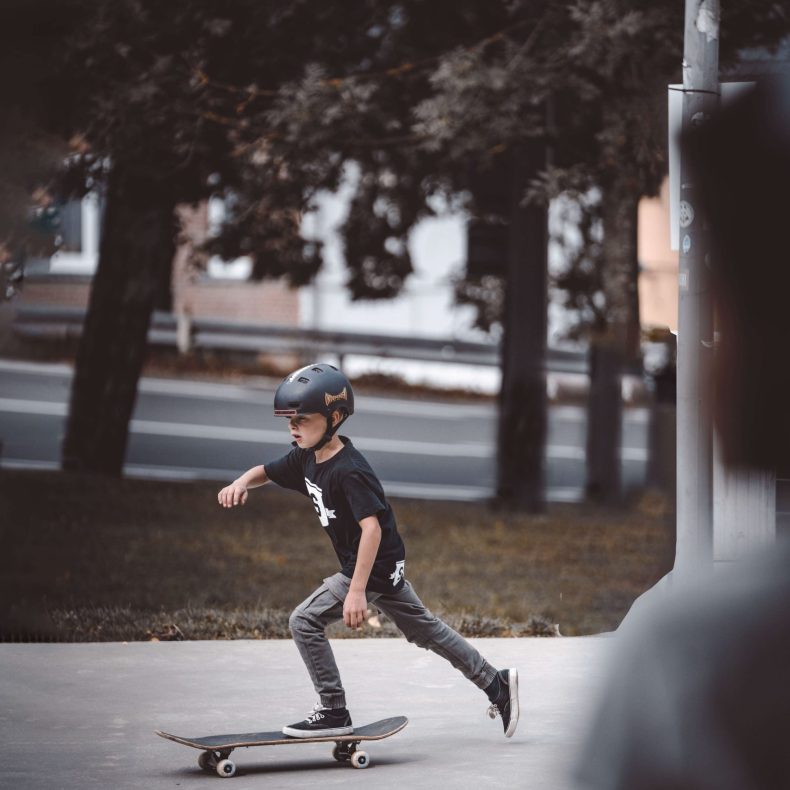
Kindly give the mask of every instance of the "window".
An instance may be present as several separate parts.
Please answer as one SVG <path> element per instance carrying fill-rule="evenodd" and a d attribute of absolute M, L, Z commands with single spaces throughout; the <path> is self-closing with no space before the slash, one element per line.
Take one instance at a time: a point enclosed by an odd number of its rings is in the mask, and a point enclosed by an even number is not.
<path fill-rule="evenodd" d="M 50 261 L 50 272 L 60 274 L 93 275 L 97 267 L 100 231 L 104 202 L 96 192 L 90 192 L 81 200 L 69 201 L 60 208 L 60 217 L 58 237 L 59 248 Z"/>

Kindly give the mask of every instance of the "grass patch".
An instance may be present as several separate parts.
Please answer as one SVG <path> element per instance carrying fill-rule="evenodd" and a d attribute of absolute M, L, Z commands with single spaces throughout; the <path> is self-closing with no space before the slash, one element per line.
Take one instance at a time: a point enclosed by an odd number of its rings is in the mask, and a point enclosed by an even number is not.
<path fill-rule="evenodd" d="M 252 492 L 247 506 L 224 511 L 216 503 L 217 484 L 108 479 L 70 474 L 1 470 L 0 475 L 0 535 L 3 547 L 0 593 L 4 604 L 0 630 L 1 639 L 110 640 L 288 637 L 287 614 L 325 577 L 337 571 L 335 557 L 307 499 L 272 486 Z M 392 500 L 406 545 L 408 576 L 425 603 L 468 636 L 550 635 L 556 623 L 565 636 L 615 629 L 635 598 L 671 568 L 674 552 L 674 517 L 660 497 L 650 494 L 626 512 L 558 505 L 543 517 L 496 512 L 483 505 Z M 366 627 L 359 635 L 334 626 L 332 636 L 390 636 L 398 632 L 384 619 L 381 628 Z"/>

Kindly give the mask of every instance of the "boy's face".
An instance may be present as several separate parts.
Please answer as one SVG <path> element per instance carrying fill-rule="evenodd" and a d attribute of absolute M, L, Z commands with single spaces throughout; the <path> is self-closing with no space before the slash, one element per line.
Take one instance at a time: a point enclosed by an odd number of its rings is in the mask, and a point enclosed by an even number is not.
<path fill-rule="evenodd" d="M 302 449 L 308 449 L 318 443 L 324 435 L 327 429 L 327 424 L 324 416 L 318 413 L 299 415 L 289 418 L 289 427 L 292 438 L 296 441 L 298 447 Z"/>

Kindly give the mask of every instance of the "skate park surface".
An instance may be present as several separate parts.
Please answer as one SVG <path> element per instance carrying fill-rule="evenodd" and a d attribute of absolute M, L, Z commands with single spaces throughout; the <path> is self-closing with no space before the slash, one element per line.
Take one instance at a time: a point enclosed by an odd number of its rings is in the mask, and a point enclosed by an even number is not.
<path fill-rule="evenodd" d="M 155 728 L 186 736 L 273 730 L 304 717 L 317 700 L 294 644 L 289 640 L 0 645 L 0 733 L 6 756 L 0 767 L 0 787 L 32 788 L 209 788 L 214 782 L 238 790 L 253 788 L 353 787 L 373 784 L 378 788 L 538 788 L 542 790 L 569 790 L 575 786 L 571 774 L 605 672 L 606 658 L 617 639 L 595 636 L 570 638 L 470 639 L 494 666 L 519 669 L 521 717 L 515 736 L 505 740 L 500 719 L 488 719 L 486 696 L 442 659 L 401 639 L 350 639 L 333 641 L 354 723 L 360 726 L 382 718 L 405 714 L 409 726 L 389 739 L 365 744 L 371 767 L 361 770 L 333 761 L 330 744 L 305 744 L 234 750 L 237 775 L 227 780 L 199 770 L 199 751 L 156 737 Z"/>

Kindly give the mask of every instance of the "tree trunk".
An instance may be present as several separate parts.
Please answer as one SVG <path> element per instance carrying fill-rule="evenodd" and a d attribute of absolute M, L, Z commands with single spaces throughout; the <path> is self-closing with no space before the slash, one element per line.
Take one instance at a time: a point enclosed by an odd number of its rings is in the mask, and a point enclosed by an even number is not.
<path fill-rule="evenodd" d="M 547 324 L 547 274 L 548 216 L 546 206 L 520 205 L 527 184 L 545 165 L 546 148 L 542 142 L 534 142 L 524 151 L 515 153 L 512 171 L 511 212 L 509 226 L 503 345 L 502 352 L 502 386 L 499 399 L 498 460 L 498 501 L 508 506 L 535 513 L 545 509 L 545 453 L 547 400 L 545 371 Z"/>
<path fill-rule="evenodd" d="M 153 309 L 162 292 L 162 283 L 168 281 L 175 245 L 175 203 L 166 185 L 157 179 L 138 174 L 145 169 L 130 163 L 116 163 L 110 175 L 98 268 L 93 282 L 88 310 L 78 352 L 71 394 L 71 403 L 62 455 L 63 469 L 119 476 L 122 471 L 126 449 L 129 423 L 134 407 L 138 381 L 146 353 L 147 334 Z"/>
<path fill-rule="evenodd" d="M 621 377 L 625 368 L 635 368 L 640 358 L 640 325 L 639 321 L 637 224 L 638 194 L 624 178 L 612 184 L 603 194 L 603 226 L 604 286 L 607 314 L 607 331 L 591 338 L 590 353 L 590 385 L 588 405 L 586 495 L 590 500 L 611 504 L 620 503 L 622 496 L 621 468 L 622 416 Z"/>

